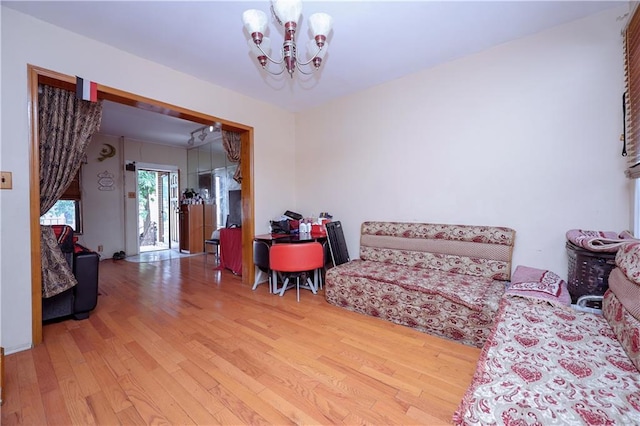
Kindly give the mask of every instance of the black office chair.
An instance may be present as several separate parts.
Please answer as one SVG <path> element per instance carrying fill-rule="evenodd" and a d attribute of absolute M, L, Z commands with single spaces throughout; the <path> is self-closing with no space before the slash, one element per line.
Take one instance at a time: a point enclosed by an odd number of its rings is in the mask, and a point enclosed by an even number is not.
<path fill-rule="evenodd" d="M 267 242 L 263 241 L 254 240 L 253 245 L 253 260 L 255 265 L 259 271 L 266 273 L 268 278 L 269 292 L 272 293 L 273 291 L 272 275 L 270 267 L 270 261 L 269 254 L 270 246 Z M 258 281 L 260 276 L 256 276 L 256 278 L 252 290 L 255 290 L 259 284 L 260 284 L 264 281 Z"/>

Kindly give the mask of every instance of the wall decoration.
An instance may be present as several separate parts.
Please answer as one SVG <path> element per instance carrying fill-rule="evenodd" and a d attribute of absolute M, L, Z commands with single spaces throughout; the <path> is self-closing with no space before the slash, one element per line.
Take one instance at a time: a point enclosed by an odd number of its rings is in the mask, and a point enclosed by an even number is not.
<path fill-rule="evenodd" d="M 98 189 L 101 191 L 111 191 L 115 190 L 114 181 L 114 175 L 107 171 L 102 172 L 98 174 Z"/>
<path fill-rule="evenodd" d="M 114 157 L 116 153 L 116 149 L 113 145 L 109 144 L 103 144 L 104 146 L 100 152 L 100 156 L 97 161 L 103 161 L 108 158 Z"/>

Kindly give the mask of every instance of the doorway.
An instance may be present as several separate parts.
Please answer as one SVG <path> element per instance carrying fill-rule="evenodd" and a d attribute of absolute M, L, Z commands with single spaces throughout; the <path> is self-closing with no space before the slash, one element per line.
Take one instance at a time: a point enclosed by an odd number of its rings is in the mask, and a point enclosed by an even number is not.
<path fill-rule="evenodd" d="M 241 142 L 242 198 L 242 242 L 244 248 L 242 252 L 242 283 L 249 285 L 253 280 L 254 270 L 252 244 L 254 227 L 253 134 L 252 127 L 183 108 L 103 85 L 97 84 L 98 98 L 174 116 L 203 124 L 217 122 L 222 124 L 222 129 L 240 133 Z M 32 344 L 39 344 L 42 340 L 42 290 L 39 227 L 40 210 L 39 183 L 39 136 L 37 119 L 39 115 L 38 84 L 46 84 L 72 91 L 76 91 L 76 77 L 60 73 L 28 64 L 27 68 L 29 87 L 30 149 L 31 154 L 29 163 L 30 177 L 30 211 L 31 279 Z"/>
<path fill-rule="evenodd" d="M 137 172 L 138 226 L 138 253 L 153 251 L 166 250 L 178 247 L 179 237 L 176 224 L 177 220 L 176 207 L 178 202 L 177 189 L 178 173 L 169 171 L 140 168 Z"/>

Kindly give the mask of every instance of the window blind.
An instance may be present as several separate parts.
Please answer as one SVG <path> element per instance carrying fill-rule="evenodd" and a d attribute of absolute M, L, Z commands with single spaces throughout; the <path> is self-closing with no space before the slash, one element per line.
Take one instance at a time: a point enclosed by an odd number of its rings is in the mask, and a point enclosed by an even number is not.
<path fill-rule="evenodd" d="M 82 168 L 80 168 L 75 176 L 65 191 L 60 198 L 62 200 L 69 200 L 80 201 L 81 199 L 80 173 Z"/>
<path fill-rule="evenodd" d="M 625 106 L 626 111 L 625 120 L 627 159 L 627 165 L 626 176 L 633 179 L 640 178 L 640 13 L 638 13 L 638 7 L 636 7 L 632 14 L 628 25 L 625 31 L 624 43 L 625 51 L 625 71 L 626 87 Z"/>

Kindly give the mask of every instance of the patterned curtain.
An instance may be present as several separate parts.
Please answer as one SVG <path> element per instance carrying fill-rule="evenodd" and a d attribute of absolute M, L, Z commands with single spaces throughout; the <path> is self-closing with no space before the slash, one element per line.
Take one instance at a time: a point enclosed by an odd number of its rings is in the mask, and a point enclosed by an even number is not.
<path fill-rule="evenodd" d="M 238 163 L 238 166 L 234 175 L 233 178 L 236 182 L 241 183 L 242 181 L 242 174 L 240 165 L 241 149 L 241 138 L 239 133 L 222 130 L 222 138 L 223 146 L 227 154 L 227 157 L 229 161 Z"/>
<path fill-rule="evenodd" d="M 41 84 L 39 96 L 39 131 L 40 171 L 40 215 L 45 214 L 56 202 L 71 182 L 78 171 L 83 157 L 93 134 L 99 129 L 102 115 L 102 102 L 94 103 L 77 99 L 74 92 Z M 54 234 L 49 227 L 41 227 L 41 256 L 43 287 L 43 298 L 51 297 L 73 287 L 77 282 L 58 245 Z"/>

